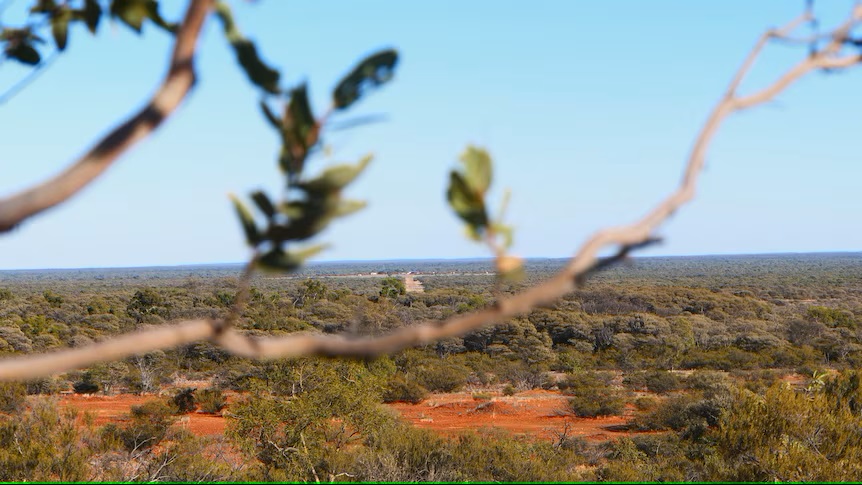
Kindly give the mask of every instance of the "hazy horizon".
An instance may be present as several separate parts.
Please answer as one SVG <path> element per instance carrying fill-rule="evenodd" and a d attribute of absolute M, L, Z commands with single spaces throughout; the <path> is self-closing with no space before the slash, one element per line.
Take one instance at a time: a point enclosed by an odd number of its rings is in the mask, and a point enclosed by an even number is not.
<path fill-rule="evenodd" d="M 821 255 L 851 255 L 858 254 L 862 257 L 862 250 L 857 251 L 808 251 L 798 252 L 792 251 L 764 253 L 723 253 L 701 254 L 664 254 L 630 255 L 630 259 L 638 260 L 642 259 L 703 258 L 728 257 L 761 257 Z M 176 268 L 243 266 L 246 262 L 223 262 L 172 264 L 167 265 L 93 266 L 41 267 L 0 268 L 0 273 L 18 271 L 108 270 Z M 440 258 L 431 257 L 427 258 L 360 259 L 326 260 L 310 261 L 305 267 L 332 264 L 365 264 L 378 262 L 383 263 L 418 262 L 468 262 L 493 261 L 491 257 Z M 554 260 L 565 261 L 571 259 L 571 256 L 549 257 L 538 256 L 523 258 L 528 262 L 533 261 Z"/>

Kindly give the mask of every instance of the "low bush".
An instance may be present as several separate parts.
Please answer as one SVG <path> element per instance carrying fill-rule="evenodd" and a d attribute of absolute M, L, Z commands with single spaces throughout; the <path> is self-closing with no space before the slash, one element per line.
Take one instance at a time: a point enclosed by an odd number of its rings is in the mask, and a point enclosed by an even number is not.
<path fill-rule="evenodd" d="M 103 442 L 119 441 L 127 451 L 131 452 L 137 450 L 151 448 L 163 440 L 173 422 L 173 407 L 161 400 L 150 400 L 140 405 L 132 406 L 129 422 L 121 427 L 112 423 L 103 427 Z"/>
<path fill-rule="evenodd" d="M 602 416 L 618 415 L 622 413 L 625 403 L 619 392 L 611 389 L 604 388 L 580 389 L 577 394 L 573 396 L 569 399 L 569 408 L 577 417 L 586 417 L 590 418 Z"/>
<path fill-rule="evenodd" d="M 644 380 L 646 388 L 651 392 L 659 394 L 663 394 L 680 389 L 682 383 L 680 378 L 674 374 L 666 371 L 656 371 L 646 375 Z"/>
<path fill-rule="evenodd" d="M 407 380 L 402 374 L 397 374 L 390 381 L 386 389 L 383 394 L 383 401 L 388 403 L 393 402 L 408 402 L 413 404 L 417 404 L 426 398 L 428 394 L 428 390 L 417 382 L 411 380 Z"/>
<path fill-rule="evenodd" d="M 200 410 L 205 413 L 215 414 L 221 411 L 226 406 L 227 402 L 226 398 L 221 390 L 211 388 L 209 389 L 204 389 L 196 393 L 196 400 L 200 407 Z"/>
<path fill-rule="evenodd" d="M 190 388 L 185 388 L 185 389 L 178 391 L 174 396 L 171 401 L 175 409 L 177 414 L 186 414 L 194 412 L 198 407 L 195 397 L 195 393 L 196 389 Z"/>
<path fill-rule="evenodd" d="M 20 411 L 23 409 L 26 402 L 26 386 L 20 383 L 8 382 L 0 382 L 0 412 L 7 413 L 15 413 Z"/>

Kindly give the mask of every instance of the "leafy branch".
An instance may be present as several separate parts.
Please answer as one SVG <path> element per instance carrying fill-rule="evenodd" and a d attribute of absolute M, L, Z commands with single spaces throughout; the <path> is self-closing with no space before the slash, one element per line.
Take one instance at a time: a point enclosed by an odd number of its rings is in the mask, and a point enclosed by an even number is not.
<path fill-rule="evenodd" d="M 511 191 L 505 191 L 497 217 L 492 219 L 488 213 L 486 197 L 492 181 L 493 172 L 492 159 L 485 149 L 469 146 L 460 158 L 464 168 L 451 171 L 447 197 L 450 206 L 458 217 L 464 222 L 467 235 L 472 240 L 485 243 L 495 256 L 495 260 L 498 276 L 505 279 L 519 276 L 523 269 L 523 259 L 507 254 L 513 242 L 514 227 L 503 222 Z"/>

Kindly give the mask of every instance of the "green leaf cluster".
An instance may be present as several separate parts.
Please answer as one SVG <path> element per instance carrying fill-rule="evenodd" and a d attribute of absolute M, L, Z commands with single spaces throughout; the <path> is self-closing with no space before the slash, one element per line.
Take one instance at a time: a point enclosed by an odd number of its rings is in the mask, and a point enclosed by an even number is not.
<path fill-rule="evenodd" d="M 225 2 L 217 1 L 215 5 L 215 12 L 222 24 L 225 36 L 235 52 L 238 62 L 252 83 L 270 94 L 280 94 L 279 82 L 280 78 L 280 72 L 264 63 L 260 56 L 254 43 L 242 35 L 235 22 L 230 8 Z"/>
<path fill-rule="evenodd" d="M 521 273 L 522 263 L 520 258 L 504 254 L 511 247 L 513 240 L 513 227 L 502 222 L 504 213 L 509 199 L 509 192 L 505 191 L 499 214 L 495 220 L 490 217 L 487 208 L 487 194 L 493 179 L 493 165 L 491 157 L 486 150 L 469 145 L 459 159 L 463 166 L 459 169 L 450 171 L 450 181 L 447 193 L 447 200 L 455 213 L 466 225 L 467 236 L 475 241 L 480 242 L 485 238 L 491 240 L 496 253 L 498 273 L 502 276 L 515 276 Z"/>
<path fill-rule="evenodd" d="M 265 269 L 292 271 L 298 268 L 305 260 L 326 248 L 325 244 L 318 244 L 295 250 L 286 248 L 286 243 L 306 241 L 324 230 L 334 219 L 349 215 L 365 207 L 364 201 L 346 199 L 342 197 L 343 190 L 361 174 L 372 160 L 370 154 L 354 164 L 338 164 L 328 167 L 314 177 L 304 177 L 307 159 L 318 150 L 321 144 L 321 132 L 328 116 L 316 117 L 309 99 L 307 83 L 303 83 L 286 91 L 284 105 L 279 116 L 266 99 L 259 102 L 263 115 L 279 136 L 281 143 L 278 159 L 279 167 L 286 178 L 286 194 L 281 201 L 275 201 L 262 191 L 256 191 L 249 195 L 257 210 L 257 215 L 236 197 L 231 197 L 248 243 L 259 253 L 258 264 Z M 386 76 L 380 73 L 383 66 L 393 67 L 397 58 L 395 51 L 387 50 L 367 58 L 343 80 L 338 84 L 333 95 L 335 109 L 344 110 L 361 96 L 363 83 L 380 85 L 391 77 L 391 72 Z M 221 13 L 229 40 L 233 42 L 240 38 L 231 18 Z M 272 86 L 258 84 L 267 94 L 282 92 Z M 257 217 L 264 218 L 264 223 L 260 224 Z M 254 79 L 253 72 L 248 75 Z"/>
<path fill-rule="evenodd" d="M 96 33 L 105 8 L 98 0 L 85 0 L 77 2 L 59 2 L 55 0 L 37 0 L 29 11 L 31 15 L 39 15 L 46 19 L 51 28 L 51 35 L 58 51 L 65 51 L 69 41 L 69 25 L 75 22 L 83 23 L 92 35 Z M 143 24 L 147 19 L 164 30 L 172 33 L 176 31 L 178 24 L 166 21 L 159 12 L 159 4 L 157 0 L 113 0 L 108 3 L 107 9 L 111 17 L 120 21 L 140 34 Z M 28 65 L 39 65 L 43 57 L 36 48 L 36 43 L 44 43 L 43 39 L 32 32 L 34 23 L 21 28 L 6 27 L 0 32 L 0 42 L 4 43 L 4 53 L 6 57 Z"/>

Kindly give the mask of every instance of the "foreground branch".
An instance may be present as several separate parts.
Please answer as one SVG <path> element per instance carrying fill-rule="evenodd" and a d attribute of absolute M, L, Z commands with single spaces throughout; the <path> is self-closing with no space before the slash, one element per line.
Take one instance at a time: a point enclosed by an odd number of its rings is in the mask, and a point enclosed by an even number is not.
<path fill-rule="evenodd" d="M 168 73 L 160 87 L 147 105 L 135 115 L 112 131 L 79 160 L 51 179 L 21 192 L 0 200 L 0 232 L 9 231 L 28 218 L 63 202 L 80 191 L 102 173 L 127 150 L 154 131 L 179 105 L 190 91 L 195 81 L 193 62 L 196 44 L 203 23 L 213 0 L 192 0 L 181 25 L 176 33 L 176 39 Z"/>
<path fill-rule="evenodd" d="M 489 324 L 501 323 L 512 317 L 524 314 L 539 306 L 547 305 L 575 289 L 589 275 L 626 257 L 629 252 L 653 241 L 652 232 L 679 208 L 693 198 L 708 147 L 725 118 L 731 113 L 769 101 L 801 77 L 817 69 L 843 69 L 862 62 L 858 54 L 839 56 L 848 39 L 848 32 L 862 20 L 862 7 L 856 7 L 848 20 L 831 34 L 832 41 L 820 51 L 815 52 L 781 76 L 772 85 L 746 97 L 737 97 L 736 91 L 768 38 L 776 38 L 776 32 L 787 36 L 808 17 L 797 19 L 778 31 L 770 31 L 757 44 L 733 79 L 726 94 L 710 114 L 689 155 L 683 178 L 678 188 L 641 219 L 632 224 L 599 231 L 584 244 L 564 269 L 544 283 L 500 300 L 490 308 L 442 321 L 428 321 L 379 337 L 352 338 L 308 333 L 257 339 L 240 334 L 223 320 L 196 320 L 135 333 L 90 346 L 48 354 L 13 358 L 0 362 L 0 380 L 26 379 L 48 375 L 101 362 L 207 339 L 236 355 L 260 359 L 289 358 L 317 355 L 336 356 L 375 356 L 463 334 Z M 619 247 L 619 252 L 611 258 L 598 259 L 599 252 L 608 247 Z"/>

